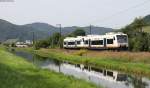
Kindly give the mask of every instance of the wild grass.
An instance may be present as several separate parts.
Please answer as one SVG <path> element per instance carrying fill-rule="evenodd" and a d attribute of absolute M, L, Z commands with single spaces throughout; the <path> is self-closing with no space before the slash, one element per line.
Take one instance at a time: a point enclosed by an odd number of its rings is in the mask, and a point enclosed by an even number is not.
<path fill-rule="evenodd" d="M 101 52 L 90 51 L 87 53 L 88 57 L 97 57 L 95 58 L 101 57 L 114 60 L 118 61 L 127 62 L 140 62 L 149 64 L 150 62 L 150 52 L 114 52 L 110 51 L 110 52 L 107 51 Z"/>
<path fill-rule="evenodd" d="M 87 54 L 87 50 L 81 49 L 83 50 L 76 51 L 78 52 L 73 53 L 73 55 L 82 56 L 86 54 Z"/>
<path fill-rule="evenodd" d="M 41 69 L 26 61 L 22 58 L 14 55 L 10 53 L 5 51 L 5 50 L 0 49 L 0 88 L 96 88 L 96 86 L 90 83 L 86 82 L 82 80 L 76 79 L 72 77 L 68 76 L 64 76 L 63 74 L 52 72 L 54 71 L 45 70 Z"/>

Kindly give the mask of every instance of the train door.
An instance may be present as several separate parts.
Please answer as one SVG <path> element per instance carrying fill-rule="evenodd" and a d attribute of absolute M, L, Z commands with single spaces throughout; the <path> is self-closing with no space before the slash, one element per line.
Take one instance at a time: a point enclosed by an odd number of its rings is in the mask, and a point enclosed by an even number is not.
<path fill-rule="evenodd" d="M 77 48 L 77 41 L 75 39 L 75 48 Z"/>
<path fill-rule="evenodd" d="M 68 42 L 66 42 L 66 46 L 68 47 Z"/>
<path fill-rule="evenodd" d="M 89 49 L 91 46 L 91 39 L 89 39 Z"/>
<path fill-rule="evenodd" d="M 84 43 L 84 38 L 82 38 L 82 42 L 81 45 L 82 43 L 82 47 L 83 49 L 85 44 Z"/>
<path fill-rule="evenodd" d="M 104 38 L 104 47 L 106 47 L 106 38 Z"/>

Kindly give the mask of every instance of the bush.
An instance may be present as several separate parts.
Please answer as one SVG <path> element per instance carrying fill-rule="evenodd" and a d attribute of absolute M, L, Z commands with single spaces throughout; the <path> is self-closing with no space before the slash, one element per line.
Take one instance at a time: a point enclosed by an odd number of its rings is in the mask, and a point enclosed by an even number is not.
<path fill-rule="evenodd" d="M 35 49 L 45 48 L 49 47 L 50 44 L 49 41 L 45 40 L 39 40 L 41 41 L 37 41 L 34 46 Z"/>

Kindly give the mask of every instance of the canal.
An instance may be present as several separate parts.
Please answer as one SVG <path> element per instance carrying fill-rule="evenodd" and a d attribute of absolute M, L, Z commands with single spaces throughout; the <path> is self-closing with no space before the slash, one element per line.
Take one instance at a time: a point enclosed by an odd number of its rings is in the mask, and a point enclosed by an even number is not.
<path fill-rule="evenodd" d="M 85 66 L 81 64 L 75 64 L 64 61 L 60 61 L 49 58 L 47 58 L 36 55 L 30 53 L 17 51 L 13 51 L 12 53 L 18 55 L 16 56 L 20 56 L 24 58 L 28 61 L 41 68 L 46 69 L 47 69 L 62 73 L 65 75 L 68 75 L 73 76 L 79 79 L 83 79 L 87 81 L 91 82 L 97 85 L 98 86 L 100 85 L 104 87 L 105 88 L 150 88 L 150 80 L 148 78 L 139 76 L 131 75 L 116 71 L 105 69 L 96 68 L 89 66 Z"/>

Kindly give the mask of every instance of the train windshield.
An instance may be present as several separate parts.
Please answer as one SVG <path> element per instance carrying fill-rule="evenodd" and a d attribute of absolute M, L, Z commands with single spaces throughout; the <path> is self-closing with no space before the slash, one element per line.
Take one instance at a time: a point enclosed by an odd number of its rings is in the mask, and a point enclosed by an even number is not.
<path fill-rule="evenodd" d="M 127 43 L 127 35 L 117 35 L 117 39 L 118 43 Z"/>

